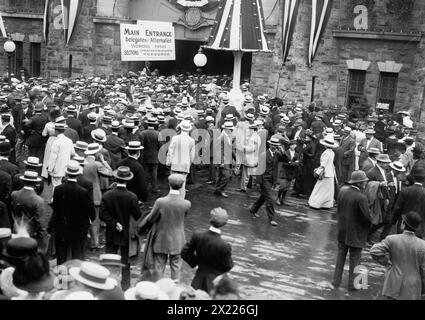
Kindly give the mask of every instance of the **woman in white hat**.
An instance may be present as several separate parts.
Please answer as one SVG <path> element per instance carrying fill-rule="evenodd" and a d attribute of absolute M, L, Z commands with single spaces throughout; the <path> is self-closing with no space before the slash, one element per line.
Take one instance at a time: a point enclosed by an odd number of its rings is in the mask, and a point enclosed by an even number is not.
<path fill-rule="evenodd" d="M 322 144 L 326 149 L 322 154 L 320 158 L 320 167 L 315 170 L 318 179 L 310 196 L 308 203 L 310 207 L 316 209 L 327 208 L 331 208 L 334 206 L 335 178 L 334 153 L 333 149 L 337 147 L 332 134 L 327 134 L 324 139 L 320 140 L 320 144 Z"/>

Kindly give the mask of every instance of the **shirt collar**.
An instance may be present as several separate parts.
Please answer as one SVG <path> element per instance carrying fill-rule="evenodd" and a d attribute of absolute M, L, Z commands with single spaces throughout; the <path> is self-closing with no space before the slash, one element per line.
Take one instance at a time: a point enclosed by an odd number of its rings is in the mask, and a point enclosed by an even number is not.
<path fill-rule="evenodd" d="M 34 191 L 34 188 L 29 186 L 24 186 L 24 189 L 27 190 Z"/>
<path fill-rule="evenodd" d="M 221 230 L 212 226 L 210 226 L 209 231 L 219 234 L 221 234 Z"/>
<path fill-rule="evenodd" d="M 0 156 L 0 160 L 4 160 L 8 161 L 8 157 Z"/>
<path fill-rule="evenodd" d="M 175 190 L 171 189 L 169 193 L 170 194 L 176 195 L 180 195 L 180 191 L 179 190 Z"/>
<path fill-rule="evenodd" d="M 126 184 L 118 183 L 116 185 L 117 187 L 121 187 L 126 188 Z"/>
<path fill-rule="evenodd" d="M 415 181 L 414 185 L 417 185 L 422 187 L 424 185 L 422 183 L 416 182 Z"/>
<path fill-rule="evenodd" d="M 77 182 L 77 179 L 75 178 L 68 178 L 67 181 L 73 182 Z"/>
<path fill-rule="evenodd" d="M 360 191 L 360 188 L 354 185 L 351 185 L 351 187 Z"/>

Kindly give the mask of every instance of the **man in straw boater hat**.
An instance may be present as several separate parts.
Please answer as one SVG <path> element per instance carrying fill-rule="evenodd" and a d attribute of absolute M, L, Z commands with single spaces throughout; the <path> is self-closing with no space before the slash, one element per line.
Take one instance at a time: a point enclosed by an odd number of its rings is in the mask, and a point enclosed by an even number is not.
<path fill-rule="evenodd" d="M 120 123 L 117 121 L 112 121 L 111 126 L 111 134 L 106 136 L 106 141 L 104 144 L 104 146 L 109 152 L 111 160 L 111 169 L 115 170 L 119 161 L 121 160 L 125 153 L 125 148 L 126 146 L 124 140 L 118 136 L 118 134 L 120 127 Z"/>
<path fill-rule="evenodd" d="M 262 175 L 257 176 L 257 180 L 260 184 L 260 196 L 258 200 L 251 206 L 250 206 L 249 210 L 253 218 L 259 218 L 258 211 L 265 202 L 266 205 L 266 209 L 269 221 L 270 224 L 275 227 L 278 225 L 275 219 L 275 212 L 273 203 L 274 203 L 272 191 L 272 187 L 275 182 L 277 178 L 275 175 L 277 162 L 276 160 L 281 157 L 282 147 L 278 137 L 272 136 L 268 142 L 270 148 L 266 151 L 265 155 L 260 155 L 259 162 L 259 171 L 264 170 Z M 261 165 L 261 160 L 263 162 Z"/>
<path fill-rule="evenodd" d="M 219 137 L 215 142 L 213 151 L 214 155 L 213 161 L 218 165 L 218 177 L 214 194 L 220 196 L 227 198 L 229 196 L 224 192 L 227 185 L 232 174 L 231 170 L 232 162 L 233 158 L 235 158 L 233 138 L 232 133 L 233 135 L 234 125 L 232 121 L 226 121 L 222 126 L 222 131 Z"/>
<path fill-rule="evenodd" d="M 414 183 L 413 185 L 403 188 L 400 192 L 394 205 L 392 223 L 397 225 L 397 229 L 400 233 L 400 228 L 401 218 L 409 212 L 413 211 L 418 213 L 422 219 L 422 224 L 414 231 L 418 237 L 424 238 L 425 234 L 425 189 L 423 185 L 425 181 L 425 166 L 417 166 L 412 170 L 411 175 L 413 179 Z"/>
<path fill-rule="evenodd" d="M 55 238 L 57 265 L 63 264 L 67 259 L 69 250 L 71 253 L 71 259 L 79 259 L 84 260 L 84 248 L 90 223 L 95 220 L 95 210 L 89 191 L 80 186 L 77 182 L 77 177 L 83 173 L 78 161 L 70 160 L 65 172 L 67 176 L 67 180 L 65 182 L 54 189 L 52 206 L 53 210 L 53 221 Z"/>
<path fill-rule="evenodd" d="M 17 138 L 17 134 L 16 129 L 10 124 L 14 122 L 13 121 L 11 114 L 7 113 L 3 114 L 1 114 L 1 126 L 2 128 L 1 135 L 5 136 L 7 140 L 11 143 L 12 149 L 9 156 L 9 161 L 11 161 L 12 163 L 16 163 L 15 148 Z"/>
<path fill-rule="evenodd" d="M 14 214 L 15 222 L 18 222 L 17 219 L 22 219 L 26 224 L 28 228 L 28 232 L 30 236 L 37 240 L 40 249 L 43 251 L 47 248 L 47 234 L 48 214 L 44 199 L 35 192 L 34 187 L 43 180 L 38 176 L 37 172 L 31 171 L 25 171 L 24 175 L 20 177 L 24 182 L 24 187 L 17 191 L 13 191 L 11 195 L 13 212 Z"/>
<path fill-rule="evenodd" d="M 99 264 L 107 268 L 110 273 L 110 277 L 114 279 L 117 283 L 112 290 L 105 290 L 98 295 L 98 300 L 125 300 L 124 293 L 121 287 L 121 280 L 122 268 L 126 266 L 121 262 L 121 256 L 117 254 L 106 253 L 99 256 Z"/>
<path fill-rule="evenodd" d="M 27 159 L 23 161 L 25 165 L 25 170 L 29 171 L 33 171 L 38 173 L 42 165 L 40 162 L 39 158 L 35 157 L 28 157 Z M 15 175 L 12 179 L 12 191 L 19 190 L 23 188 L 24 187 L 24 183 L 22 179 L 20 178 L 24 175 L 23 173 Z M 44 184 L 42 180 L 41 182 L 36 184 L 35 189 L 36 193 L 40 196 L 44 189 Z"/>
<path fill-rule="evenodd" d="M 12 146 L 10 142 L 11 141 L 6 140 L 2 142 L 0 142 L 0 169 L 4 171 L 10 175 L 12 177 L 19 173 L 19 169 L 18 166 L 8 160 L 11 158 L 9 156 L 12 151 Z"/>
<path fill-rule="evenodd" d="M 377 163 L 376 157 L 381 153 L 379 149 L 377 148 L 372 147 L 367 150 L 368 156 L 364 161 L 362 166 L 361 169 L 362 171 L 367 172 L 373 168 Z"/>
<path fill-rule="evenodd" d="M 48 165 L 48 172 L 52 179 L 52 184 L 54 188 L 62 183 L 62 179 L 65 175 L 65 170 L 67 165 L 71 158 L 75 155 L 75 151 L 74 146 L 72 140 L 64 135 L 65 127 L 65 123 L 55 123 L 55 131 L 58 137 L 53 141 L 49 158 Z"/>
<path fill-rule="evenodd" d="M 180 189 L 180 193 L 183 198 L 185 198 L 186 192 L 186 179 L 190 171 L 191 166 L 195 158 L 195 140 L 188 134 L 192 129 L 192 123 L 188 120 L 183 120 L 179 125 L 180 130 L 181 128 L 181 133 L 172 137 L 168 150 L 166 161 L 166 165 L 170 167 L 172 173 L 177 173 L 183 175 L 185 178 L 182 188 Z"/>
<path fill-rule="evenodd" d="M 130 223 L 130 217 L 133 217 L 136 221 L 141 217 L 141 213 L 137 196 L 127 189 L 127 182 L 133 179 L 134 176 L 129 167 L 121 166 L 113 172 L 117 187 L 103 194 L 100 212 L 100 217 L 106 224 L 106 253 L 117 253 L 119 249 L 122 258 L 121 261 L 125 266 L 122 270 L 122 282 L 121 280 L 122 289 L 125 290 L 130 286 L 130 266 L 128 261 L 130 237 L 129 235 Z"/>
<path fill-rule="evenodd" d="M 415 236 L 416 231 L 423 226 L 423 220 L 417 212 L 409 211 L 403 217 L 401 225 L 403 233 L 386 237 L 382 242 L 376 244 L 370 249 L 370 253 L 373 259 L 387 268 L 382 293 L 385 296 L 389 299 L 406 300 L 420 300 L 424 293 L 425 275 L 424 269 L 425 267 L 425 241 Z"/>
<path fill-rule="evenodd" d="M 233 268 L 232 252 L 231 245 L 223 240 L 221 236 L 221 228 L 228 222 L 228 216 L 227 211 L 219 207 L 210 211 L 210 228 L 206 231 L 194 233 L 189 241 L 185 245 L 181 252 L 182 259 L 188 263 L 193 268 L 198 266 L 196 273 L 191 285 L 195 289 L 201 289 L 208 293 L 213 289 L 213 282 L 216 277 L 229 271 Z"/>
<path fill-rule="evenodd" d="M 378 149 L 381 153 L 383 152 L 383 148 L 382 144 L 379 140 L 374 137 L 375 131 L 373 128 L 369 128 L 364 131 L 366 137 L 359 144 L 357 148 L 360 153 L 359 159 L 358 162 L 358 167 L 361 168 L 363 164 L 363 163 L 368 156 L 366 151 L 370 148 L 378 148 Z"/>
<path fill-rule="evenodd" d="M 349 181 L 350 186 L 346 188 L 342 188 L 339 194 L 337 204 L 337 211 L 338 221 L 337 230 L 338 250 L 333 281 L 332 284 L 335 289 L 339 288 L 342 278 L 346 256 L 350 251 L 350 259 L 348 283 L 348 290 L 355 290 L 354 281 L 354 269 L 360 262 L 362 250 L 366 246 L 371 220 L 368 200 L 363 191 L 368 180 L 366 175 L 363 171 L 359 170 L 353 172 Z"/>

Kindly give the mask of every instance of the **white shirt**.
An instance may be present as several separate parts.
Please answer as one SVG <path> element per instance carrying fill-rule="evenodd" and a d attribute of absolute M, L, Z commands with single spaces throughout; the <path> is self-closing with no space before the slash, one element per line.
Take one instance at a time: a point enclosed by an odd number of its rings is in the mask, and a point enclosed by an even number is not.
<path fill-rule="evenodd" d="M 377 166 L 377 167 L 381 173 L 383 177 L 385 182 L 387 182 L 386 174 L 385 170 L 378 165 Z"/>
<path fill-rule="evenodd" d="M 220 234 L 221 234 L 221 230 L 212 226 L 210 226 L 209 230 L 215 233 Z"/>
<path fill-rule="evenodd" d="M 121 183 L 117 183 L 116 185 L 117 187 L 121 187 L 126 188 L 126 184 Z"/>
<path fill-rule="evenodd" d="M 171 189 L 169 193 L 170 194 L 176 195 L 180 195 L 180 194 L 179 190 L 175 190 Z"/>
<path fill-rule="evenodd" d="M 292 160 L 294 158 L 295 154 L 295 150 L 289 150 L 290 156 L 291 156 L 290 160 Z"/>

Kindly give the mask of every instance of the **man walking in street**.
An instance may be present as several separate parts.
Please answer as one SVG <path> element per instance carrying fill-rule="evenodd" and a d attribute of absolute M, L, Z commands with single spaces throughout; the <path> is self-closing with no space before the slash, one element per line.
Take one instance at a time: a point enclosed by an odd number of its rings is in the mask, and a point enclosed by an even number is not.
<path fill-rule="evenodd" d="M 366 245 L 371 220 L 367 198 L 363 191 L 368 180 L 366 175 L 363 171 L 359 170 L 351 173 L 351 179 L 347 182 L 351 185 L 341 189 L 337 200 L 338 230 L 337 236 L 338 244 L 338 252 L 333 281 L 332 284 L 335 289 L 339 288 L 342 278 L 346 256 L 349 250 L 350 254 L 350 259 L 348 285 L 348 291 L 355 290 L 354 283 L 354 269 L 360 262 L 362 250 Z"/>
<path fill-rule="evenodd" d="M 156 118 L 150 118 L 146 121 L 148 126 L 147 130 L 142 131 L 140 135 L 141 144 L 144 148 L 142 161 L 143 165 L 148 181 L 151 185 L 151 193 L 158 193 L 159 191 L 157 182 L 158 160 L 158 152 L 160 148 L 159 134 L 155 127 L 156 127 L 158 123 Z"/>
<path fill-rule="evenodd" d="M 179 279 L 179 275 L 181 266 L 181 260 L 180 253 L 185 243 L 186 243 L 184 229 L 184 221 L 190 209 L 191 205 L 190 201 L 183 199 L 180 195 L 180 190 L 184 182 L 184 177 L 179 174 L 171 174 L 168 178 L 170 188 L 170 192 L 167 196 L 157 199 L 147 220 L 149 224 L 155 224 L 156 232 L 153 247 L 154 268 L 159 279 L 163 278 L 165 268 L 168 258 L 170 259 L 171 278 L 175 280 Z"/>
<path fill-rule="evenodd" d="M 214 194 L 222 197 L 227 198 L 228 196 L 224 191 L 228 183 L 232 173 L 231 170 L 232 165 L 232 161 L 234 157 L 234 150 L 233 133 L 234 127 L 233 122 L 227 121 L 222 126 L 223 130 L 221 134 L 215 143 L 214 151 L 214 161 L 218 166 L 218 177 Z M 216 163 L 217 156 L 218 152 L 219 159 Z"/>
<path fill-rule="evenodd" d="M 136 221 L 141 217 L 141 213 L 137 196 L 126 188 L 127 182 L 133 179 L 133 174 L 129 167 L 121 166 L 113 172 L 117 186 L 103 195 L 100 210 L 100 219 L 106 223 L 106 253 L 110 253 L 117 254 L 119 249 L 121 256 L 121 262 L 125 265 L 122 270 L 122 281 L 121 286 L 124 291 L 130 287 L 130 266 L 128 261 L 129 255 L 129 244 L 130 238 L 129 234 L 130 224 L 130 217 L 133 217 Z"/>

